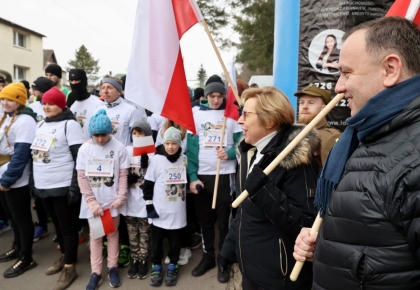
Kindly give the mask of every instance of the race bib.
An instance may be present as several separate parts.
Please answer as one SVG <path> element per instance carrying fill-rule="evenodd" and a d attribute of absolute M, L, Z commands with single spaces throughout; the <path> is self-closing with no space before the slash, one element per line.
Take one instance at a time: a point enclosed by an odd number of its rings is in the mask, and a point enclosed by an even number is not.
<path fill-rule="evenodd" d="M 165 167 L 165 184 L 183 184 L 187 183 L 186 172 L 186 167 L 184 166 L 169 166 Z"/>
<path fill-rule="evenodd" d="M 114 160 L 111 158 L 99 158 L 89 157 L 87 161 L 87 167 L 85 173 L 86 176 L 96 176 L 113 177 Z"/>
<path fill-rule="evenodd" d="M 49 150 L 54 139 L 55 138 L 53 134 L 42 133 L 38 133 L 35 137 L 35 138 L 30 148 L 30 149 L 42 151 L 46 152 L 49 151 Z"/>
<path fill-rule="evenodd" d="M 141 161 L 141 156 L 131 156 L 130 168 L 131 167 L 140 167 Z"/>
<path fill-rule="evenodd" d="M 207 135 L 203 136 L 204 144 L 202 144 L 206 147 L 216 147 L 220 146 L 220 143 L 222 134 L 222 130 L 217 130 L 209 129 L 211 130 L 207 130 Z M 223 146 L 227 146 L 227 137 L 225 132 L 223 143 Z"/>

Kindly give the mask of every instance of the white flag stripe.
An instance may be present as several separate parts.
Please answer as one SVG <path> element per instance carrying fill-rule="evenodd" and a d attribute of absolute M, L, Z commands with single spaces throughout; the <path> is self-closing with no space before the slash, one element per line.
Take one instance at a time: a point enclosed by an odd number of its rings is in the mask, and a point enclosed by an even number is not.
<path fill-rule="evenodd" d="M 153 137 L 151 136 L 146 136 L 144 137 L 134 137 L 133 140 L 133 147 L 143 147 L 147 146 L 154 145 Z"/>
<path fill-rule="evenodd" d="M 88 219 L 90 230 L 92 232 L 94 239 L 96 239 L 105 236 L 105 233 L 101 218 L 102 217 L 93 217 Z"/>
<path fill-rule="evenodd" d="M 405 19 L 406 17 L 409 20 L 413 21 L 415 17 L 418 12 L 420 5 L 420 0 L 411 0 L 410 4 L 406 13 Z"/>
<path fill-rule="evenodd" d="M 197 2 L 196 4 L 196 0 L 189 0 L 191 6 L 194 11 L 195 14 L 198 21 L 199 22 L 203 20 L 204 18 L 202 14 L 200 9 L 199 8 Z"/>
<path fill-rule="evenodd" d="M 235 59 L 232 60 L 230 75 L 232 82 L 236 89 L 237 92 L 236 74 L 235 65 Z"/>

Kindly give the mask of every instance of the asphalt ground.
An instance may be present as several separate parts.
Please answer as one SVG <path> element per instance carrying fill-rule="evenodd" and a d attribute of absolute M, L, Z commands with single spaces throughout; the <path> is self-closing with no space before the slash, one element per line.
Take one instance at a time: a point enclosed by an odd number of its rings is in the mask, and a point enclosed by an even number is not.
<path fill-rule="evenodd" d="M 49 276 L 45 275 L 44 271 L 58 259 L 60 252 L 56 250 L 57 243 L 52 242 L 55 230 L 52 223 L 48 223 L 49 229 L 49 235 L 33 244 L 33 257 L 39 266 L 26 272 L 22 275 L 14 278 L 4 278 L 2 274 L 6 269 L 12 265 L 14 261 L 0 263 L 0 290 L 34 290 L 53 289 L 60 273 Z M 212 269 L 200 277 L 192 277 L 191 272 L 196 265 L 200 262 L 202 255 L 202 249 L 200 248 L 192 251 L 192 256 L 186 266 L 179 266 L 179 271 L 178 282 L 176 286 L 168 287 L 164 285 L 157 287 L 153 287 L 149 285 L 150 277 L 150 269 L 149 272 L 149 277 L 143 280 L 137 279 L 128 279 L 127 274 L 129 267 L 119 268 L 118 272 L 122 281 L 121 286 L 117 289 L 148 289 L 167 288 L 193 290 L 205 290 L 209 289 L 220 290 L 226 290 L 226 284 L 220 284 L 217 280 L 217 268 Z M 78 277 L 68 289 L 74 289 L 83 290 L 89 281 L 91 272 L 87 242 L 79 244 L 78 259 L 76 266 Z M 0 234 L 0 255 L 10 249 L 13 239 L 13 230 L 8 231 Z M 106 261 L 104 258 L 102 275 L 104 280 L 98 289 L 112 289 L 106 276 L 107 271 L 106 266 Z M 88 237 L 88 230 L 86 225 L 84 231 L 85 237 Z M 165 240 L 165 253 L 167 253 L 167 244 Z M 166 271 L 166 265 L 164 265 L 164 271 Z M 149 269 L 151 265 L 149 260 Z"/>

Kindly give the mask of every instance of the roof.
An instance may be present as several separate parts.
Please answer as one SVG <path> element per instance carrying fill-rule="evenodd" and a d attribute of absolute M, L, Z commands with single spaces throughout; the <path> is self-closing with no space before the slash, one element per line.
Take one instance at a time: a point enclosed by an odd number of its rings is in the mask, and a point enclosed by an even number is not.
<path fill-rule="evenodd" d="M 50 63 L 57 63 L 57 60 L 55 56 L 54 50 L 44 49 L 43 52 L 43 62 L 44 68 Z"/>
<path fill-rule="evenodd" d="M 46 36 L 37 32 L 27 28 L 19 25 L 3 18 L 0 18 L 0 22 L 2 22 L 8 25 L 24 30 L 28 32 L 36 35 L 42 37 L 46 37 Z"/>

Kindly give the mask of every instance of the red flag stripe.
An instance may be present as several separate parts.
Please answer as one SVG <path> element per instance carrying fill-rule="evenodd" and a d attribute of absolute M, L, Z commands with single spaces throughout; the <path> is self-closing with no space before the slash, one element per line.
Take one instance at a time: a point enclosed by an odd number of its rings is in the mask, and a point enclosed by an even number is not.
<path fill-rule="evenodd" d="M 156 147 L 153 145 L 147 145 L 149 146 L 139 147 L 133 147 L 133 156 L 140 156 L 145 154 L 154 153 L 156 152 Z"/>
<path fill-rule="evenodd" d="M 178 33 L 179 39 L 181 39 L 182 35 L 194 25 L 199 21 L 200 21 L 192 8 L 190 3 L 189 1 L 181 0 L 172 0 L 172 2 Z"/>
<path fill-rule="evenodd" d="M 188 129 L 195 135 L 196 133 L 189 95 L 188 89 L 186 85 L 186 78 L 182 58 L 180 48 L 179 50 L 178 56 L 173 74 L 166 98 L 161 114 L 163 116 Z"/>
<path fill-rule="evenodd" d="M 105 209 L 103 216 L 101 216 L 101 220 L 103 225 L 105 235 L 106 235 L 115 231 L 114 223 L 109 209 L 107 209 L 106 211 Z"/>

